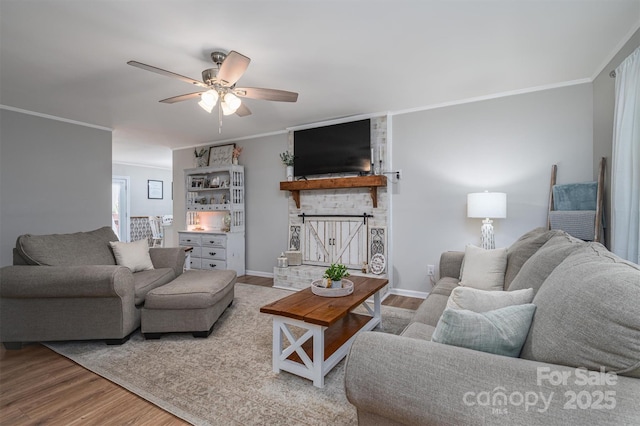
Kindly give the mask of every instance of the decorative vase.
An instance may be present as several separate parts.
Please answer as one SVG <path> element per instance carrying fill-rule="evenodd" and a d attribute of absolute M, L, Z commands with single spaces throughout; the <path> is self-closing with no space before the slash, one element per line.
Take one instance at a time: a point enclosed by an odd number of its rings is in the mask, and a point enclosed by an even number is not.
<path fill-rule="evenodd" d="M 286 166 L 286 173 L 287 181 L 293 181 L 293 172 L 294 174 L 293 166 Z"/>
<path fill-rule="evenodd" d="M 342 288 L 342 280 L 332 280 L 331 284 L 331 288 Z"/>
<path fill-rule="evenodd" d="M 232 159 L 232 164 L 234 165 L 238 165 L 238 159 L 239 158 L 235 157 L 233 158 Z"/>
<path fill-rule="evenodd" d="M 231 216 L 230 214 L 226 214 L 223 219 L 224 229 L 225 232 L 229 232 L 231 227 Z"/>
<path fill-rule="evenodd" d="M 201 157 L 197 157 L 197 167 L 206 167 L 208 164 L 208 158 L 207 158 L 204 156 L 199 156 Z"/>

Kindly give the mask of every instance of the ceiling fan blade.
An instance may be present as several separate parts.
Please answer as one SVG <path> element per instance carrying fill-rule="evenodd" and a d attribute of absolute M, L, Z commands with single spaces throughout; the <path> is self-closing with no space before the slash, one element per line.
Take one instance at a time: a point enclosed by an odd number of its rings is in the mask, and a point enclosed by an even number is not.
<path fill-rule="evenodd" d="M 298 97 L 298 93 L 281 90 L 260 88 L 245 87 L 243 88 L 235 88 L 233 91 L 237 96 L 255 99 L 264 100 L 286 102 L 296 102 Z"/>
<path fill-rule="evenodd" d="M 235 114 L 236 114 L 241 117 L 247 116 L 252 114 L 252 113 L 246 105 L 242 104 L 241 104 L 239 108 L 236 110 Z"/>
<path fill-rule="evenodd" d="M 171 104 L 191 99 L 195 98 L 199 98 L 201 94 L 205 92 L 204 89 L 203 91 L 195 92 L 172 97 L 161 100 L 158 102 L 164 103 Z"/>
<path fill-rule="evenodd" d="M 220 81 L 223 86 L 229 87 L 236 83 L 246 70 L 251 60 L 251 59 L 235 51 L 230 51 L 220 66 L 220 69 L 217 76 L 218 81 Z"/>
<path fill-rule="evenodd" d="M 190 84 L 195 85 L 206 88 L 209 88 L 206 84 L 200 81 L 178 74 L 159 68 L 142 63 L 135 61 L 128 61 L 127 64 L 138 68 L 156 73 L 162 75 L 173 78 L 175 78 Z"/>

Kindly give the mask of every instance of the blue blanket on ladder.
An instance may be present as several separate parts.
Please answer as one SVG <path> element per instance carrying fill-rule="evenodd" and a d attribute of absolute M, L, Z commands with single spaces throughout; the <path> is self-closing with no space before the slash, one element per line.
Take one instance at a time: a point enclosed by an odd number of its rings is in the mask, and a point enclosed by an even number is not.
<path fill-rule="evenodd" d="M 569 211 L 582 210 L 596 210 L 597 196 L 597 182 L 587 182 L 581 183 L 558 185 L 553 185 L 553 202 L 554 200 L 553 210 Z"/>

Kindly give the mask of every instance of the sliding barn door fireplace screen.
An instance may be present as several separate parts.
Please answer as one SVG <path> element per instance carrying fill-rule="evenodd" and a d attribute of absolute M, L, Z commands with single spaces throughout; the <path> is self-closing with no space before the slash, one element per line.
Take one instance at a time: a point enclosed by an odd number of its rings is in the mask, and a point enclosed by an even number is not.
<path fill-rule="evenodd" d="M 301 252 L 303 265 L 327 266 L 333 263 L 341 263 L 352 269 L 361 269 L 364 263 L 369 263 L 371 256 L 377 253 L 386 254 L 386 231 L 385 227 L 369 225 L 367 219 L 374 217 L 368 214 L 358 215 L 311 215 L 301 214 L 302 223 L 290 224 L 290 248 Z"/>

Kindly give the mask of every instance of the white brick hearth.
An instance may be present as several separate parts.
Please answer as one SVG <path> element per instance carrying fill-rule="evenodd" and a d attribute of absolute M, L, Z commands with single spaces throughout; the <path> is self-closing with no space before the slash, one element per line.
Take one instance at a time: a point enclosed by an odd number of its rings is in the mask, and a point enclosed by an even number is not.
<path fill-rule="evenodd" d="M 274 287 L 277 287 L 289 289 L 303 289 L 309 287 L 312 281 L 321 279 L 326 267 L 322 267 L 309 265 L 302 265 L 283 268 L 274 267 Z M 381 275 L 367 274 L 354 270 L 350 270 L 350 275 L 355 276 L 363 276 L 377 278 L 386 278 L 386 274 Z"/>

